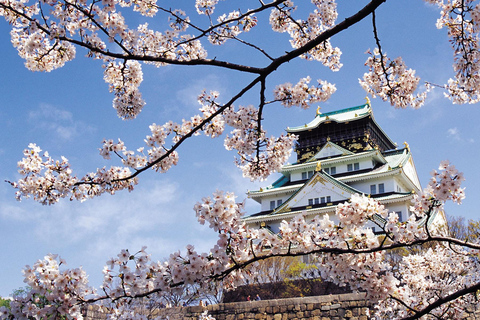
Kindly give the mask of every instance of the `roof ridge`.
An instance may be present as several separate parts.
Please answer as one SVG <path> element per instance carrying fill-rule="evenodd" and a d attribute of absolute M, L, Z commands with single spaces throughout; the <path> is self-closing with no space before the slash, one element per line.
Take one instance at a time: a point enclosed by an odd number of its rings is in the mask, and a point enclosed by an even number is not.
<path fill-rule="evenodd" d="M 368 105 L 368 106 L 370 105 L 366 103 L 358 106 L 352 107 L 329 112 L 325 113 L 320 113 L 316 116 L 329 116 L 343 113 L 356 110 L 361 109 Z"/>

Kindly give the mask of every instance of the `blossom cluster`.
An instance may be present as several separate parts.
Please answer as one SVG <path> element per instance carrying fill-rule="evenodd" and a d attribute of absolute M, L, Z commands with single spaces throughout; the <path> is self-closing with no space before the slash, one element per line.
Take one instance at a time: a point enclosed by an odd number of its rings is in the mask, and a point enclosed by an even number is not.
<path fill-rule="evenodd" d="M 295 85 L 288 83 L 276 86 L 274 93 L 275 100 L 280 101 L 285 107 L 298 106 L 304 109 L 307 109 L 314 103 L 327 101 L 336 90 L 336 86 L 326 81 L 317 80 L 317 86 L 308 86 L 311 80 L 310 76 L 302 79 Z"/>
<path fill-rule="evenodd" d="M 438 6 L 441 10 L 440 17 L 437 21 L 437 29 L 446 28 L 454 54 L 454 58 L 453 69 L 455 73 L 455 77 L 448 80 L 448 82 L 444 87 L 448 90 L 443 94 L 457 104 L 472 103 L 480 102 L 480 76 L 479 45 L 480 5 L 473 0 L 460 1 L 454 0 L 443 1 L 433 0 L 426 1 Z"/>
<path fill-rule="evenodd" d="M 118 116 L 123 119 L 133 119 L 139 114 L 145 103 L 138 89 L 143 79 L 143 75 L 140 63 L 136 61 L 128 61 L 125 63 L 116 63 L 115 61 L 111 61 L 105 68 L 104 77 L 105 81 L 109 83 L 110 91 L 115 93 L 115 98 L 113 102 L 113 106 L 117 111 Z"/>
<path fill-rule="evenodd" d="M 204 90 L 197 99 L 200 104 L 200 113 L 178 123 L 170 121 L 162 125 L 155 124 L 149 125 L 150 133 L 144 140 L 146 146 L 133 151 L 127 148 L 121 138 L 116 142 L 111 139 L 104 140 L 99 152 L 104 159 L 111 159 L 112 154 L 120 159 L 123 166 L 113 166 L 109 168 L 100 168 L 79 178 L 73 174 L 68 160 L 62 156 L 62 161 L 52 159 L 47 153 L 41 154 L 41 149 L 34 144 L 30 144 L 28 149 L 24 150 L 24 158 L 18 164 L 19 172 L 23 177 L 11 185 L 17 189 L 17 200 L 32 196 L 35 200 L 45 204 L 52 204 L 66 197 L 82 201 L 106 193 L 112 194 L 125 189 L 132 190 L 139 181 L 135 174 L 150 168 L 158 172 L 165 173 L 179 162 L 179 155 L 175 148 L 185 139 L 202 133 L 212 138 L 220 137 L 227 126 L 233 127 L 232 131 L 224 137 L 224 145 L 227 150 L 236 150 L 238 157 L 234 160 L 245 176 L 253 180 L 264 179 L 272 173 L 279 170 L 282 164 L 287 161 L 296 140 L 295 135 L 281 135 L 277 137 L 267 137 L 266 133 L 259 125 L 259 110 L 252 106 L 236 108 L 232 106 L 222 111 L 217 101 L 219 94 L 215 90 L 208 93 Z M 116 82 L 119 77 L 111 76 Z M 170 140 L 173 147 L 168 146 Z"/>
<path fill-rule="evenodd" d="M 248 15 L 241 17 L 240 11 L 231 11 L 228 15 L 224 14 L 220 16 L 217 20 L 220 26 L 216 30 L 211 31 L 208 38 L 211 43 L 215 45 L 220 45 L 229 39 L 233 39 L 243 32 L 248 32 L 252 28 L 256 26 L 257 22 L 257 18 L 252 15 Z"/>
<path fill-rule="evenodd" d="M 195 8 L 196 8 L 198 14 L 202 14 L 209 15 L 213 14 L 215 7 L 215 6 L 218 2 L 218 0 L 196 0 L 195 4 Z"/>
<path fill-rule="evenodd" d="M 24 151 L 24 158 L 18 162 L 19 172 L 24 177 L 15 182 L 10 182 L 13 187 L 17 189 L 16 195 L 17 201 L 32 196 L 37 201 L 45 205 L 55 204 L 59 199 L 68 197 L 72 200 L 74 199 L 82 201 L 87 199 L 107 192 L 113 194 L 117 191 L 125 189 L 132 190 L 134 185 L 137 183 L 137 179 L 131 177 L 132 173 L 128 168 L 114 166 L 108 169 L 104 168 L 100 168 L 94 173 L 90 173 L 79 179 L 73 174 L 68 161 L 65 157 L 61 157 L 62 161 L 55 160 L 49 156 L 48 152 L 41 153 L 42 150 L 34 144 L 30 144 Z"/>
<path fill-rule="evenodd" d="M 317 254 L 318 264 L 323 278 L 367 293 L 367 297 L 378 304 L 377 315 L 393 319 L 418 311 L 439 299 L 478 281 L 478 246 L 473 249 L 453 248 L 442 244 L 417 254 L 400 257 L 400 263 L 390 264 L 386 257 L 387 251 L 398 246 L 407 247 L 416 241 L 428 241 L 433 233 L 428 230 L 430 223 L 421 218 L 427 215 L 431 207 L 413 206 L 410 218 L 405 222 L 399 222 L 397 214 L 387 212 L 383 206 L 375 200 L 364 195 L 353 195 L 349 201 L 338 205 L 334 218 L 328 215 L 311 217 L 302 214 L 282 223 L 278 235 L 265 228 L 251 228 L 242 221 L 244 203 L 237 203 L 233 193 L 218 191 L 211 196 L 204 198 L 193 207 L 200 224 L 207 223 L 218 236 L 218 241 L 209 252 L 198 253 L 192 245 L 187 246 L 185 253 L 175 252 L 164 262 L 154 262 L 144 248 L 133 254 L 124 249 L 115 257 L 108 260 L 103 270 L 104 278 L 101 295 L 94 292 L 87 284 L 85 275 L 81 269 L 58 270 L 64 262 L 51 254 L 36 263 L 33 268 L 26 266 L 25 271 L 26 282 L 34 289 L 26 299 L 18 297 L 12 304 L 13 310 L 1 309 L 0 319 L 7 319 L 11 314 L 29 316 L 74 315 L 81 319 L 78 309 L 88 303 L 102 302 L 110 313 L 120 315 L 135 315 L 136 299 L 152 295 L 167 295 L 180 289 L 182 285 L 197 284 L 200 290 L 210 290 L 212 281 L 222 280 L 227 288 L 235 287 L 244 277 L 242 269 L 260 259 L 287 254 L 294 255 Z M 431 198 L 447 189 L 450 195 L 436 200 L 442 203 L 448 200 L 457 201 L 462 175 L 447 162 L 442 162 L 439 172 L 434 171 L 431 184 L 424 192 L 429 193 L 437 185 L 438 190 L 427 197 Z M 436 314 L 448 314 L 453 318 L 457 318 L 465 306 L 475 302 L 473 295 L 465 295 L 460 298 L 432 311 Z M 381 237 L 374 234 L 371 227 L 373 223 L 384 231 Z M 112 152 L 119 152 L 123 148 L 117 145 Z"/>
<path fill-rule="evenodd" d="M 231 270 L 226 274 L 226 270 L 233 267 L 235 263 L 245 261 L 251 258 L 251 233 L 240 220 L 243 213 L 243 203 L 236 203 L 234 194 L 218 191 L 212 197 L 204 198 L 202 202 L 196 204 L 194 208 L 200 223 L 208 222 L 218 236 L 218 241 L 209 253 L 198 253 L 192 245 L 187 246 L 185 255 L 178 252 L 172 253 L 166 262 L 153 262 L 144 247 L 135 254 L 123 249 L 116 257 L 109 258 L 103 270 L 104 280 L 101 288 L 102 296 L 88 287 L 87 277 L 81 269 L 67 269 L 60 272 L 59 267 L 66 262 L 51 254 L 36 263 L 32 267 L 26 266 L 24 271 L 26 283 L 32 287 L 31 293 L 25 298 L 18 297 L 12 304 L 12 310 L 1 309 L 0 319 L 7 319 L 11 314 L 20 319 L 24 316 L 38 317 L 42 315 L 46 318 L 61 315 L 73 316 L 82 319 L 79 308 L 87 303 L 102 302 L 112 314 L 129 314 L 135 311 L 136 304 L 132 298 L 154 294 L 167 295 L 182 285 L 196 283 L 206 290 L 210 281 L 218 277 L 225 278 L 223 281 L 230 286 L 236 285 L 241 277 L 239 273 Z M 42 304 L 34 303 L 39 296 L 46 302 Z"/>
<path fill-rule="evenodd" d="M 283 134 L 278 137 L 267 137 L 265 132 L 259 125 L 259 110 L 252 106 L 244 107 L 240 106 L 237 112 L 232 109 L 226 112 L 225 117 L 226 123 L 234 128 L 226 137 L 224 143 L 226 150 L 236 149 L 239 156 L 236 160 L 236 164 L 241 168 L 244 176 L 252 180 L 261 179 L 265 179 L 272 173 L 280 170 L 281 166 L 286 162 L 290 155 L 294 144 L 297 138 L 295 135 L 285 135 Z"/>
<path fill-rule="evenodd" d="M 38 261 L 32 266 L 26 266 L 23 271 L 25 277 L 24 282 L 31 289 L 23 296 L 16 296 L 10 305 L 10 311 L 3 306 L 0 311 L 0 319 L 7 319 L 10 315 L 17 319 L 28 319 L 60 318 L 61 315 L 67 315 L 71 318 L 82 319 L 81 309 L 79 305 L 82 301 L 82 297 L 87 297 L 96 293 L 92 288 L 88 286 L 88 279 L 86 273 L 81 268 L 69 269 L 61 271 L 59 266 L 66 263 L 56 255 L 49 254 L 43 259 Z"/>
<path fill-rule="evenodd" d="M 407 69 L 401 57 L 391 60 L 384 54 L 382 54 L 377 48 L 372 52 L 368 52 L 370 55 L 365 63 L 369 68 L 369 72 L 364 74 L 363 78 L 358 81 L 364 89 L 366 91 L 374 97 L 378 96 L 385 101 L 389 101 L 391 105 L 400 108 L 405 108 L 409 106 L 416 108 L 422 107 L 426 98 L 427 91 L 416 94 L 417 89 L 420 78 L 415 75 L 415 70 Z"/>
<path fill-rule="evenodd" d="M 414 310 L 420 310 L 434 302 L 440 297 L 444 297 L 461 290 L 480 280 L 478 276 L 478 263 L 469 251 L 459 247 L 449 248 L 444 245 L 439 244 L 422 252 L 405 256 L 401 261 L 395 276 L 401 283 L 392 294 L 393 298 L 380 301 L 376 306 L 376 315 L 380 318 L 404 318 L 415 314 Z M 477 304 L 475 295 L 463 295 L 458 298 L 443 304 L 431 312 L 432 317 L 440 317 L 448 319 L 460 319 L 464 317 L 467 306 L 473 306 Z"/>
<path fill-rule="evenodd" d="M 432 214 L 432 209 L 441 209 L 445 201 L 452 201 L 455 203 L 460 204 L 465 197 L 465 193 L 464 188 L 461 188 L 461 184 L 465 179 L 462 173 L 457 170 L 454 165 L 450 164 L 449 161 L 442 161 L 439 167 L 440 172 L 433 170 L 431 173 L 432 176 L 427 187 L 421 195 L 416 195 L 411 210 L 414 212 L 424 213 L 420 216 L 427 214 Z"/>
<path fill-rule="evenodd" d="M 272 29 L 277 32 L 286 32 L 291 36 L 290 44 L 295 49 L 300 48 L 316 38 L 324 32 L 334 26 L 338 14 L 336 8 L 336 1 L 314 0 L 312 2 L 316 7 L 306 20 L 294 19 L 291 15 L 297 9 L 292 0 L 283 1 L 282 5 L 272 9 L 269 19 Z M 329 68 L 334 71 L 338 71 L 342 66 L 340 62 L 341 50 L 332 46 L 329 40 L 326 40 L 304 53 L 301 57 L 305 59 L 318 61 Z"/>

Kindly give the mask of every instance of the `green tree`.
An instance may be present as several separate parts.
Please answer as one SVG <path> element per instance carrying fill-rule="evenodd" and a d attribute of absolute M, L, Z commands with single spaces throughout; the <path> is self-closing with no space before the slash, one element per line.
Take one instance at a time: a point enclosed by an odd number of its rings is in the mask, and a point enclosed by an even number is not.
<path fill-rule="evenodd" d="M 308 264 L 304 262 L 297 258 L 284 272 L 285 277 L 283 282 L 284 282 L 286 289 L 284 293 L 287 296 L 308 296 L 314 294 L 316 286 L 321 280 L 318 267 L 314 264 Z"/>
<path fill-rule="evenodd" d="M 5 307 L 9 308 L 10 304 L 10 300 L 8 299 L 0 298 L 0 307 Z"/>

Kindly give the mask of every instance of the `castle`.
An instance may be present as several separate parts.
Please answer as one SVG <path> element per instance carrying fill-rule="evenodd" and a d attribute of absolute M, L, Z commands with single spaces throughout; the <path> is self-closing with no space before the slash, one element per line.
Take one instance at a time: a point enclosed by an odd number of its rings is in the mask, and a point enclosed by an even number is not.
<path fill-rule="evenodd" d="M 398 148 L 376 122 L 368 99 L 367 103 L 359 106 L 321 114 L 318 108 L 315 118 L 309 123 L 299 127 L 287 128 L 287 132 L 298 136 L 296 151 L 297 159 L 294 164 L 287 164 L 282 167 L 281 177 L 270 186 L 254 191 L 250 191 L 246 194 L 261 205 L 260 211 L 244 218 L 247 225 L 260 228 L 266 228 L 277 234 L 282 220 L 289 220 L 301 213 L 309 217 L 328 214 L 334 217 L 337 204 L 347 201 L 354 194 L 364 194 L 376 199 L 387 208 L 389 212 L 395 211 L 402 222 L 409 218 L 409 208 L 414 194 L 420 192 L 421 188 L 410 149 L 406 142 L 402 148 Z M 373 232 L 380 232 L 379 228 L 372 223 Z"/>

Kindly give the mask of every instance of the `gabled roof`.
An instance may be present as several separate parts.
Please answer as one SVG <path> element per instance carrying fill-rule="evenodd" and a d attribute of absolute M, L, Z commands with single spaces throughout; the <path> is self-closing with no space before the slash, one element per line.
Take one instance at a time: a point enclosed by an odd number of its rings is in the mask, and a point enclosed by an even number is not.
<path fill-rule="evenodd" d="M 328 174 L 322 171 L 318 171 L 308 180 L 281 205 L 274 210 L 273 210 L 271 214 L 275 214 L 281 212 L 287 211 L 291 208 L 299 206 L 294 202 L 300 203 L 302 199 L 306 196 L 307 198 L 312 192 L 317 198 L 320 193 L 312 190 L 318 182 L 326 188 L 338 194 L 346 194 L 343 200 L 348 200 L 352 194 L 359 193 L 363 193 L 358 190 L 349 186 L 342 182 L 337 180 Z"/>
<path fill-rule="evenodd" d="M 321 150 L 316 153 L 313 157 L 306 161 L 308 162 L 315 161 L 321 159 L 329 158 L 337 156 L 353 155 L 354 153 L 332 142 L 328 141 L 322 148 Z"/>
<path fill-rule="evenodd" d="M 322 166 L 326 166 L 341 163 L 350 162 L 361 159 L 371 157 L 379 163 L 387 163 L 387 161 L 380 151 L 376 150 L 370 150 L 362 152 L 356 153 L 351 152 L 347 150 L 349 154 L 342 156 L 329 158 L 321 160 Z M 306 162 L 302 163 L 297 163 L 284 165 L 281 170 L 282 173 L 292 172 L 298 170 L 304 170 L 308 168 L 314 168 L 317 163 L 312 161 L 318 161 L 313 156 L 312 159 Z"/>
<path fill-rule="evenodd" d="M 364 181 L 368 179 L 374 179 L 387 176 L 397 175 L 401 175 L 405 178 L 403 179 L 407 184 L 405 187 L 421 191 L 421 186 L 413 162 L 412 156 L 408 148 L 403 148 L 405 149 L 393 150 L 384 153 L 384 157 L 385 161 L 383 165 L 376 168 L 368 172 L 360 172 L 347 175 L 336 178 L 347 183 L 358 181 Z"/>
<path fill-rule="evenodd" d="M 335 174 L 334 177 L 328 175 L 329 179 L 338 183 L 345 185 L 358 181 L 363 181 L 385 177 L 399 176 L 403 177 L 398 181 L 403 181 L 405 189 L 418 192 L 422 189 L 414 166 L 411 154 L 408 148 L 393 150 L 382 153 L 377 150 L 372 150 L 360 153 L 326 159 L 320 161 L 323 167 L 328 167 L 332 165 L 338 165 L 338 163 L 355 161 L 359 159 L 372 157 L 377 162 L 377 166 L 369 170 L 354 171 Z M 270 186 L 256 191 L 248 191 L 248 196 L 257 201 L 265 196 L 295 194 L 308 181 L 302 180 L 291 182 L 289 177 L 292 172 L 297 171 L 315 170 L 319 161 L 314 161 L 298 164 L 285 165 L 282 169 L 282 176 Z"/>
<path fill-rule="evenodd" d="M 358 106 L 335 111 L 330 112 L 326 113 L 318 113 L 313 120 L 309 123 L 302 126 L 292 127 L 287 127 L 286 131 L 289 133 L 298 134 L 318 128 L 322 124 L 327 124 L 332 122 L 341 123 L 347 123 L 370 117 L 372 122 L 375 126 L 381 133 L 391 146 L 394 146 L 395 144 L 390 138 L 383 130 L 378 124 L 375 120 L 370 103 L 368 103 Z"/>
<path fill-rule="evenodd" d="M 298 208 L 289 208 L 292 210 L 276 211 L 274 215 L 274 213 L 258 213 L 244 218 L 242 219 L 248 223 L 276 221 L 287 220 L 292 218 L 300 213 L 302 213 L 308 216 L 311 215 L 316 215 L 329 214 L 335 212 L 338 203 L 343 203 L 349 199 L 342 201 L 337 201 L 331 204 L 327 204 L 321 207 L 304 208 L 306 207 Z M 374 198 L 382 204 L 396 203 L 401 202 L 409 201 L 413 198 L 415 194 L 411 192 L 407 193 L 391 193 L 382 195 L 374 196 Z M 379 215 L 377 218 L 382 219 Z"/>
<path fill-rule="evenodd" d="M 370 104 L 365 104 L 358 106 L 326 113 L 321 113 L 317 114 L 313 121 L 309 123 L 302 126 L 287 128 L 287 132 L 293 133 L 307 130 L 312 129 L 318 127 L 322 123 L 328 121 L 334 121 L 339 123 L 344 122 L 360 119 L 371 115 L 371 109 Z"/>

